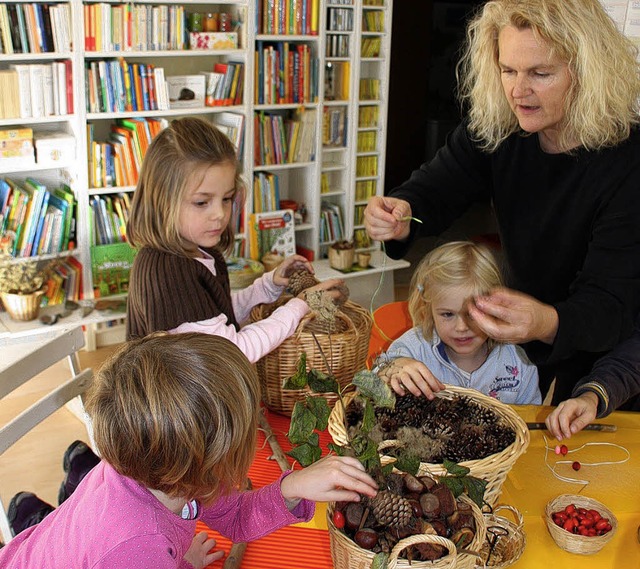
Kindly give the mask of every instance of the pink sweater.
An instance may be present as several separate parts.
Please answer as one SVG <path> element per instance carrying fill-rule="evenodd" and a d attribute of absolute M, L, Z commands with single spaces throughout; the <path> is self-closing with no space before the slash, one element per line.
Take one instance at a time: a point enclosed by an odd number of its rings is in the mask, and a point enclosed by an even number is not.
<path fill-rule="evenodd" d="M 0 567 L 10 569 L 187 569 L 193 567 L 183 557 L 190 545 L 195 532 L 196 520 L 185 520 L 167 509 L 144 487 L 132 480 L 119 474 L 107 463 L 103 461 L 89 473 L 69 499 L 37 525 L 26 529 L 0 550 Z M 235 542 L 255 540 L 288 524 L 311 520 L 314 512 L 314 503 L 302 500 L 292 513 L 286 508 L 278 480 L 272 484 L 252 492 L 235 492 L 200 513 L 199 519 Z"/>
<path fill-rule="evenodd" d="M 273 284 L 273 271 L 263 275 L 248 287 L 232 292 L 232 303 L 236 319 L 242 326 L 238 332 L 233 325 L 228 325 L 226 314 L 202 321 L 185 323 L 170 331 L 175 333 L 198 332 L 223 336 L 236 344 L 249 360 L 254 363 L 277 347 L 295 331 L 300 321 L 309 311 L 309 307 L 303 300 L 294 298 L 276 310 L 267 318 L 258 322 L 244 325 L 250 314 L 251 309 L 259 304 L 273 302 L 278 299 L 284 288 Z M 215 275 L 215 269 L 213 258 L 199 258 L 198 260 Z"/>

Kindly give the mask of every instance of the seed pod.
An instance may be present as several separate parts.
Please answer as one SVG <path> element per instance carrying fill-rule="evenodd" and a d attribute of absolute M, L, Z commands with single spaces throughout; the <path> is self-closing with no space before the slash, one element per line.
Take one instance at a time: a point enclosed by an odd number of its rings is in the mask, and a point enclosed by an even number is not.
<path fill-rule="evenodd" d="M 429 520 L 439 517 L 441 512 L 439 499 L 435 494 L 429 493 L 425 493 L 421 495 L 419 502 L 422 508 L 424 517 Z"/>

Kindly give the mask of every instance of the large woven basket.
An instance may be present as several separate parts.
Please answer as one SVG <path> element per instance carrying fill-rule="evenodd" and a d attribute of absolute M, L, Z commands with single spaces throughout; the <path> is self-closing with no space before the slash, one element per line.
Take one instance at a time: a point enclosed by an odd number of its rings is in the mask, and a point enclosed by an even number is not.
<path fill-rule="evenodd" d="M 506 477 L 518 458 L 525 452 L 529 444 L 530 436 L 526 423 L 513 409 L 497 400 L 487 396 L 475 390 L 453 386 L 449 386 L 444 390 L 440 392 L 435 396 L 451 399 L 457 396 L 465 396 L 471 399 L 477 404 L 490 409 L 515 431 L 515 441 L 502 451 L 481 459 L 461 462 L 462 466 L 468 467 L 472 476 L 486 480 L 487 484 L 484 500 L 492 507 L 497 504 Z M 329 419 L 328 429 L 335 443 L 341 446 L 345 445 L 347 441 L 347 434 L 345 428 L 344 411 L 341 405 L 336 405 L 333 410 Z M 442 464 L 421 463 L 418 475 L 444 476 L 447 472 Z M 383 441 L 378 449 L 383 455 L 382 460 L 384 465 L 394 459 L 384 456 L 384 449 L 395 444 L 390 441 Z M 346 406 L 354 395 L 345 397 Z"/>
<path fill-rule="evenodd" d="M 300 390 L 284 390 L 283 385 L 286 380 L 296 373 L 298 360 L 302 352 L 306 353 L 307 369 L 315 369 L 324 373 L 332 373 L 342 388 L 346 388 L 351 382 L 356 372 L 365 368 L 369 340 L 372 324 L 372 318 L 365 308 L 348 300 L 339 309 L 334 331 L 311 313 L 301 320 L 295 333 L 274 350 L 259 360 L 256 365 L 262 388 L 263 401 L 270 410 L 284 415 L 291 416 L 295 402 L 304 400 L 311 392 L 308 388 Z M 273 311 L 275 305 L 258 305 L 251 311 L 251 320 L 255 322 L 263 319 Z M 322 395 L 332 406 L 335 402 L 338 396 L 328 393 Z"/>
<path fill-rule="evenodd" d="M 399 541 L 390 554 L 388 569 L 472 569 L 479 558 L 472 552 L 479 552 L 485 537 L 486 530 L 484 517 L 477 505 L 464 495 L 458 499 L 470 505 L 476 527 L 476 534 L 473 540 L 463 552 L 458 553 L 454 543 L 449 539 L 436 535 L 427 534 L 413 535 Z M 330 539 L 330 546 L 334 569 L 370 569 L 375 554 L 358 546 L 352 539 L 336 528 L 333 522 L 334 503 L 330 503 L 327 509 L 327 521 Z M 421 542 L 438 544 L 443 546 L 448 550 L 448 554 L 438 560 L 421 562 L 398 558 L 404 548 Z"/>
<path fill-rule="evenodd" d="M 504 569 L 512 565 L 521 557 L 526 545 L 526 538 L 524 530 L 524 521 L 521 512 L 511 505 L 500 504 L 490 512 L 485 512 L 486 530 L 486 539 L 481 550 L 481 558 L 485 568 Z M 508 512 L 514 517 L 513 521 L 499 514 L 503 510 Z"/>

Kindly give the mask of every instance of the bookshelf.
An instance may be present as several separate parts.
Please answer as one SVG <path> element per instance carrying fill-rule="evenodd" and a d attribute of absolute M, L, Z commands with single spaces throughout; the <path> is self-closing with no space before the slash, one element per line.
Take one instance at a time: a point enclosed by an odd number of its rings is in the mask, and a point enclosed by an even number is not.
<path fill-rule="evenodd" d="M 83 297 L 92 299 L 96 285 L 92 273 L 92 259 L 98 247 L 109 247 L 121 231 L 117 218 L 126 219 L 126 209 L 137 180 L 135 148 L 128 151 L 127 129 L 144 128 L 148 136 L 177 116 L 196 115 L 225 126 L 234 136 L 243 131 L 239 153 L 248 190 L 243 220 L 237 231 L 236 253 L 249 257 L 248 228 L 252 213 L 261 209 L 252 196 L 254 180 L 277 179 L 278 198 L 296 203 L 304 213 L 295 223 L 296 241 L 323 270 L 328 245 L 337 237 L 363 237 L 362 211 L 369 195 L 383 193 L 388 83 L 391 39 L 392 0 L 219 0 L 215 2 L 151 0 L 129 3 L 86 0 L 60 0 L 49 6 L 65 5 L 70 13 L 70 46 L 61 52 L 3 54 L 0 64 L 0 72 L 15 64 L 69 61 L 74 112 L 55 116 L 0 119 L 0 128 L 28 126 L 39 132 L 58 131 L 73 135 L 75 158 L 54 166 L 0 166 L 0 175 L 22 181 L 31 176 L 47 184 L 67 183 L 77 199 L 77 232 L 74 256 L 83 264 Z M 163 98 L 163 81 L 180 84 L 181 77 L 208 72 L 205 84 L 215 72 L 223 73 L 224 68 L 236 69 L 237 88 L 232 97 L 198 99 L 183 106 Z M 237 45 L 211 45 L 205 49 L 193 49 L 180 41 L 194 14 L 227 20 L 237 35 Z M 146 96 L 120 87 L 138 75 L 149 77 Z M 98 225 L 101 207 L 115 221 L 111 229 Z M 329 215 L 340 219 L 340 235 L 324 226 Z M 358 248 L 376 251 L 380 245 L 359 239 Z M 110 292 L 120 296 L 124 291 L 113 287 Z M 0 6 L 19 4 L 11 0 Z M 197 41 L 211 41 L 202 35 Z"/>

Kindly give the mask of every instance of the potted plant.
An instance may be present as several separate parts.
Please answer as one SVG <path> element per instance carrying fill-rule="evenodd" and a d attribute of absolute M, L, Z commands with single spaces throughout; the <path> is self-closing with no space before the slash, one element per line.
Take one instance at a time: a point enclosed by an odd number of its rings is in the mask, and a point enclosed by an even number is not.
<path fill-rule="evenodd" d="M 342 271 L 351 269 L 354 262 L 355 254 L 355 246 L 353 240 L 338 240 L 331 244 L 328 251 L 329 261 L 331 267 Z"/>
<path fill-rule="evenodd" d="M 45 291 L 44 287 L 47 277 L 53 266 L 53 262 L 40 269 L 37 262 L 33 260 L 17 260 L 7 255 L 0 255 L 0 296 L 5 309 L 13 320 L 29 321 L 37 318 L 39 311 L 41 298 Z"/>

